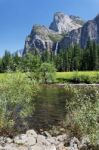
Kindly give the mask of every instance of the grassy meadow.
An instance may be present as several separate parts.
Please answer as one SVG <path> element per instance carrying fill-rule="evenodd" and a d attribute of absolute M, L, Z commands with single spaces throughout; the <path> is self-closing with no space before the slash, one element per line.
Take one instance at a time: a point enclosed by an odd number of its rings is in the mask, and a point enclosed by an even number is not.
<path fill-rule="evenodd" d="M 72 83 L 90 83 L 88 84 L 93 83 L 99 83 L 99 71 L 75 71 L 71 72 L 56 72 L 56 81 L 54 82 L 61 83 L 69 82 Z M 16 77 L 17 73 L 1 73 L 0 76 L 0 80 L 3 80 L 7 78 L 8 76 L 13 74 L 14 77 L 15 75 Z"/>
<path fill-rule="evenodd" d="M 98 83 L 99 81 L 99 71 L 75 71 L 77 72 L 73 71 L 75 72 L 57 72 L 56 74 L 56 78 L 57 82 L 66 82 L 81 83 Z"/>

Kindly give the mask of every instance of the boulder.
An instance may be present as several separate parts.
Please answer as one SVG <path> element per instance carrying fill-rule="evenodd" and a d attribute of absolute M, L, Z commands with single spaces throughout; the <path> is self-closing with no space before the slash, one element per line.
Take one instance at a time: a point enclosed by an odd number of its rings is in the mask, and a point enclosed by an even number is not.
<path fill-rule="evenodd" d="M 30 146 L 32 146 L 36 144 L 36 139 L 35 138 L 31 136 L 32 137 L 28 137 L 27 140 L 26 144 Z"/>
<path fill-rule="evenodd" d="M 26 134 L 22 134 L 17 136 L 14 138 L 14 143 L 16 144 L 23 145 L 27 143 L 27 135 Z"/>
<path fill-rule="evenodd" d="M 28 130 L 26 133 L 27 137 L 34 136 L 32 137 L 37 138 L 37 133 L 33 130 Z"/>
<path fill-rule="evenodd" d="M 48 146 L 50 145 L 50 142 L 42 135 L 38 135 L 37 139 L 37 143 Z"/>

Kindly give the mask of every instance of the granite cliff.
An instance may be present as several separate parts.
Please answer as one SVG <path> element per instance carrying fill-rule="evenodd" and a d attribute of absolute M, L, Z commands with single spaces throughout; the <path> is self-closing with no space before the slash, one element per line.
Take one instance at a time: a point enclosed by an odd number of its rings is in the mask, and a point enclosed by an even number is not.
<path fill-rule="evenodd" d="M 71 15 L 71 16 L 63 14 L 63 13 L 58 12 L 54 14 L 54 17 L 52 22 L 49 27 L 49 28 L 44 26 L 38 25 L 34 25 L 32 29 L 30 34 L 27 36 L 23 53 L 24 54 L 35 49 L 40 53 L 41 53 L 46 50 L 47 50 L 50 52 L 52 51 L 56 53 L 60 50 L 70 46 L 71 45 L 79 44 L 81 47 L 85 47 L 89 39 L 93 41 L 93 40 L 97 43 L 99 43 L 99 15 L 98 15 L 92 20 L 85 22 L 79 17 Z"/>

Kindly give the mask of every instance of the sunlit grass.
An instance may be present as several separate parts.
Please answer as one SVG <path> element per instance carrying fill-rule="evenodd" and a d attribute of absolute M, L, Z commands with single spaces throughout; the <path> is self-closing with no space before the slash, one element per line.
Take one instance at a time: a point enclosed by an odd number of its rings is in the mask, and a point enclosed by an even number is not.
<path fill-rule="evenodd" d="M 66 79 L 70 79 L 77 74 L 77 76 L 82 76 L 80 75 L 84 76 L 82 75 L 87 76 L 88 76 L 92 77 L 98 75 L 99 73 L 99 71 L 75 71 L 77 72 L 73 71 L 75 72 L 57 72 L 56 75 L 57 80 L 59 78 Z"/>

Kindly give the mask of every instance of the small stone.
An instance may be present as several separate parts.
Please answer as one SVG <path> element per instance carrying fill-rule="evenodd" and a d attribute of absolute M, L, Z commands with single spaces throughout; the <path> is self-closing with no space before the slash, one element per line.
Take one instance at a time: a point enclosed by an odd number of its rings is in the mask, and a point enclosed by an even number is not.
<path fill-rule="evenodd" d="M 90 140 L 88 136 L 84 136 L 86 137 L 82 137 L 81 143 L 82 145 L 86 144 L 86 145 L 90 143 Z"/>
<path fill-rule="evenodd" d="M 68 137 L 67 136 L 65 133 L 64 135 L 60 135 L 56 137 L 57 140 L 61 142 L 65 141 Z"/>
<path fill-rule="evenodd" d="M 53 137 L 46 131 L 44 131 L 44 135 L 48 138 L 49 138 Z"/>
<path fill-rule="evenodd" d="M 88 147 L 86 145 L 82 145 L 82 147 L 81 145 L 79 149 L 82 150 L 88 150 Z"/>
<path fill-rule="evenodd" d="M 10 143 L 8 144 L 13 143 L 13 139 L 12 139 L 8 137 L 7 139 L 6 137 L 6 141 L 5 139 L 6 143 Z"/>
<path fill-rule="evenodd" d="M 27 136 L 29 137 L 30 136 L 34 136 L 32 137 L 37 138 L 37 133 L 33 130 L 28 130 L 26 133 Z"/>
<path fill-rule="evenodd" d="M 71 139 L 70 143 L 70 147 L 74 147 L 74 146 L 76 143 L 79 148 L 80 142 L 80 141 L 75 137 Z"/>
<path fill-rule="evenodd" d="M 5 140 L 3 136 L 1 136 L 0 139 L 0 143 L 1 145 L 5 144 Z"/>
<path fill-rule="evenodd" d="M 60 132 L 64 132 L 66 130 L 64 128 L 60 128 Z"/>

